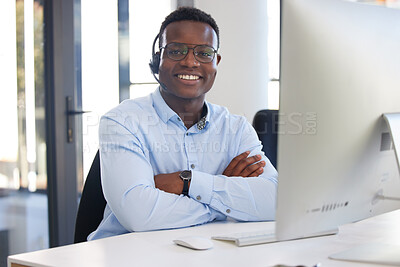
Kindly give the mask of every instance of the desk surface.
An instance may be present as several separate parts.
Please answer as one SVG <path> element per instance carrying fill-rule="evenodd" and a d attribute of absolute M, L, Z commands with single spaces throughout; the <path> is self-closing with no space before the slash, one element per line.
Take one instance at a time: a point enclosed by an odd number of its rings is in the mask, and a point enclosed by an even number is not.
<path fill-rule="evenodd" d="M 328 236 L 244 247 L 238 247 L 232 242 L 214 240 L 214 248 L 206 251 L 196 251 L 175 245 L 172 240 L 180 236 L 195 235 L 209 237 L 222 234 L 247 231 L 255 231 L 268 228 L 272 230 L 275 224 L 271 222 L 249 223 L 217 222 L 195 227 L 172 230 L 137 233 L 132 233 L 114 237 L 28 253 L 10 256 L 8 266 L 30 266 L 34 267 L 53 266 L 67 267 L 78 266 L 94 266 L 98 267 L 107 266 L 203 266 L 259 266 L 268 267 L 276 264 L 299 265 L 311 266 L 317 263 L 321 263 L 322 267 L 333 266 L 379 266 L 379 265 L 331 260 L 327 257 L 334 253 L 349 249 L 355 246 L 375 242 L 400 245 L 400 210 L 392 212 L 373 217 L 366 220 L 340 227 L 339 234 Z"/>

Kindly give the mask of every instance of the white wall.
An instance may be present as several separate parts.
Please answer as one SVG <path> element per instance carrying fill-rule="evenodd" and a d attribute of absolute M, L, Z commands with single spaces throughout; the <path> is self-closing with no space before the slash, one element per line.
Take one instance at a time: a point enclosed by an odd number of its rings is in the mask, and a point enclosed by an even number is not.
<path fill-rule="evenodd" d="M 214 86 L 207 96 L 207 101 L 228 107 L 231 113 L 244 115 L 251 123 L 256 112 L 261 109 L 266 109 L 268 103 L 267 98 L 269 77 L 268 72 L 267 41 L 268 32 L 267 1 L 263 0 L 195 0 L 195 6 L 213 16 L 219 26 L 221 43 L 220 49 L 220 53 L 222 57 L 218 70 L 217 78 Z"/>

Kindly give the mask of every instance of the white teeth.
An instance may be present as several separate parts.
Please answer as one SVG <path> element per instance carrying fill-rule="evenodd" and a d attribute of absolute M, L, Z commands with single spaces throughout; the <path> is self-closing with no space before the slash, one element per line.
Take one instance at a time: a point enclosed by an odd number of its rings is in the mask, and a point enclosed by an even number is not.
<path fill-rule="evenodd" d="M 185 80 L 198 80 L 200 77 L 196 75 L 178 75 L 177 74 L 178 78 Z"/>

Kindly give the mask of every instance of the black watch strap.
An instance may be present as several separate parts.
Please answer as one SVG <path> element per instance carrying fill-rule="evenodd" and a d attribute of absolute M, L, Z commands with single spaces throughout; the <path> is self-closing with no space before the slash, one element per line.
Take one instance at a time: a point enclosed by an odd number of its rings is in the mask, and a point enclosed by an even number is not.
<path fill-rule="evenodd" d="M 188 196 L 189 186 L 189 181 L 191 180 L 192 174 L 190 170 L 184 170 L 186 171 L 182 171 L 179 175 L 181 179 L 182 179 L 184 184 L 183 183 L 183 188 L 182 193 L 183 195 Z"/>
<path fill-rule="evenodd" d="M 182 181 L 184 182 L 183 187 L 182 194 L 186 196 L 188 196 L 189 187 L 188 183 L 189 185 L 189 181 L 186 179 Z"/>

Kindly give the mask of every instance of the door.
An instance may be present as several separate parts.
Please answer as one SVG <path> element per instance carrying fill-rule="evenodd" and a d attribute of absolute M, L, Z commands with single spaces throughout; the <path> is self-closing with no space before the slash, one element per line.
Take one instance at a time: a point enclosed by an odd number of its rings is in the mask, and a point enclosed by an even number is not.
<path fill-rule="evenodd" d="M 73 243 L 74 224 L 78 202 L 77 183 L 77 177 L 81 176 L 81 158 L 79 157 L 82 145 L 79 136 L 81 121 L 81 117 L 78 112 L 81 108 L 81 78 L 80 35 L 80 0 L 55 0 L 44 2 L 45 8 L 44 14 L 46 39 L 44 44 L 45 54 L 45 70 L 46 134 L 48 172 L 47 177 L 50 247 Z"/>
<path fill-rule="evenodd" d="M 48 166 L 50 246 L 56 246 L 68 244 L 73 242 L 76 213 L 85 178 L 94 156 L 98 148 L 97 131 L 100 115 L 119 103 L 118 32 L 118 9 L 119 1 L 61 0 L 46 1 L 48 27 L 46 32 L 48 37 L 46 51 L 47 74 L 46 79 L 48 91 L 46 103 L 47 124 Z"/>

